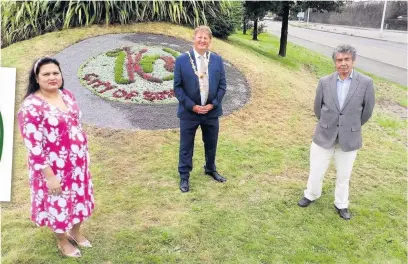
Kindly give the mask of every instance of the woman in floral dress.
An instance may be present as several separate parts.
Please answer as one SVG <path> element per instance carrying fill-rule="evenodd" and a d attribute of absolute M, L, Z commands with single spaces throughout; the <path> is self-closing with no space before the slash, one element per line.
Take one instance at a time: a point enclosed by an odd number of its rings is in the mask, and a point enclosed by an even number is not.
<path fill-rule="evenodd" d="M 91 177 L 89 170 L 89 156 L 86 136 L 80 124 L 80 111 L 72 93 L 63 88 L 64 84 L 60 66 L 58 61 L 49 57 L 43 57 L 36 62 L 32 68 L 29 79 L 29 83 L 24 101 L 18 113 L 18 120 L 21 134 L 28 152 L 28 160 L 31 195 L 31 219 L 39 226 L 48 226 L 56 234 L 58 247 L 65 256 L 80 257 L 81 253 L 75 245 L 91 247 L 90 243 L 80 232 L 80 226 L 92 213 L 94 206 L 93 189 Z"/>

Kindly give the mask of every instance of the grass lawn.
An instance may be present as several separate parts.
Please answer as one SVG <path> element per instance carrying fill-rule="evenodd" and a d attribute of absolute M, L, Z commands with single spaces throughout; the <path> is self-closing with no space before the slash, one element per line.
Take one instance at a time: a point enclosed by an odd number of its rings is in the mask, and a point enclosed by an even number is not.
<path fill-rule="evenodd" d="M 308 208 L 299 208 L 296 203 L 301 197 L 307 181 L 309 148 L 315 123 L 312 107 L 318 78 L 333 71 L 333 65 L 329 59 L 300 47 L 289 44 L 286 58 L 277 57 L 278 39 L 269 35 L 262 35 L 256 44 L 237 33 L 227 41 L 214 40 L 212 49 L 241 70 L 251 86 L 251 100 L 243 108 L 221 119 L 217 159 L 218 171 L 229 179 L 226 184 L 219 184 L 203 175 L 202 167 L 204 158 L 201 136 L 197 134 L 190 194 L 181 194 L 178 188 L 179 180 L 177 170 L 179 135 L 178 129 L 155 131 L 133 131 L 104 129 L 85 125 L 90 144 L 91 170 L 95 187 L 96 209 L 91 219 L 84 223 L 84 232 L 93 244 L 94 248 L 82 250 L 83 256 L 79 261 L 61 258 L 51 231 L 46 228 L 36 228 L 29 220 L 30 202 L 26 163 L 26 153 L 16 126 L 15 139 L 12 203 L 2 205 L 1 233 L 2 243 L 2 263 L 263 263 L 406 263 L 407 195 L 406 169 L 407 123 L 395 110 L 402 98 L 406 98 L 406 88 L 379 78 L 375 78 L 377 104 L 373 117 L 363 128 L 364 147 L 359 151 L 352 175 L 350 193 L 352 220 L 347 222 L 339 218 L 333 207 L 335 173 L 332 165 L 326 178 L 322 198 Z M 2 67 L 18 67 L 16 102 L 21 101 L 25 89 L 28 71 L 32 61 L 39 56 L 54 54 L 85 38 L 108 33 L 147 32 L 170 35 L 191 41 L 192 29 L 161 23 L 140 24 L 125 26 L 95 26 L 54 32 L 12 45 L 2 50 Z"/>

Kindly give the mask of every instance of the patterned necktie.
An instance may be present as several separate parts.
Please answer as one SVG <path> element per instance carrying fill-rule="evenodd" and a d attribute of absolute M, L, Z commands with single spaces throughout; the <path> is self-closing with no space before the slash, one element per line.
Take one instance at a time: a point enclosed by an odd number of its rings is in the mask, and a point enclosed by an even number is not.
<path fill-rule="evenodd" d="M 199 56 L 200 70 L 199 74 L 204 77 L 200 79 L 200 87 L 201 103 L 202 105 L 206 105 L 207 99 L 208 99 L 209 85 L 207 70 L 206 71 L 205 57 L 203 56 Z"/>

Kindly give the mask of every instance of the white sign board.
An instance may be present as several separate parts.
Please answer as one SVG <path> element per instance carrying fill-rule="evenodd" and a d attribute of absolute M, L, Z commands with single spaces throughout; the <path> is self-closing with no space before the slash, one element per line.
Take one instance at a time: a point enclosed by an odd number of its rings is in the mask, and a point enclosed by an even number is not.
<path fill-rule="evenodd" d="M 13 156 L 13 144 L 14 122 L 15 95 L 16 77 L 16 68 L 0 68 L 0 115 L 1 113 L 0 122 L 0 151 L 1 155 L 0 158 L 0 202 L 10 201 L 11 193 L 12 160 Z"/>

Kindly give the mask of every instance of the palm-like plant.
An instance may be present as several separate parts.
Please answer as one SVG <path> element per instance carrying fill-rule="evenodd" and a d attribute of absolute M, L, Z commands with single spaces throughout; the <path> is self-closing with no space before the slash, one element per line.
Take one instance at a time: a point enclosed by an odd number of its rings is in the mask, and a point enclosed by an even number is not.
<path fill-rule="evenodd" d="M 56 0 L 58 1 L 39 0 L 37 1 L 2 1 L 0 6 L 2 15 L 1 36 L 1 46 L 4 47 L 16 42 L 26 39 L 48 32 L 70 27 L 85 26 L 93 24 L 112 24 L 117 23 L 124 24 L 148 21 L 167 21 L 178 24 L 190 26 L 196 26 L 200 24 L 207 24 L 207 18 L 219 16 L 220 14 L 229 15 L 230 2 L 226 1 L 206 1 L 202 0 L 176 1 L 162 1 L 158 0 L 148 1 L 116 1 L 112 0 L 102 1 L 93 0 L 89 1 L 72 0 L 68 1 Z"/>

